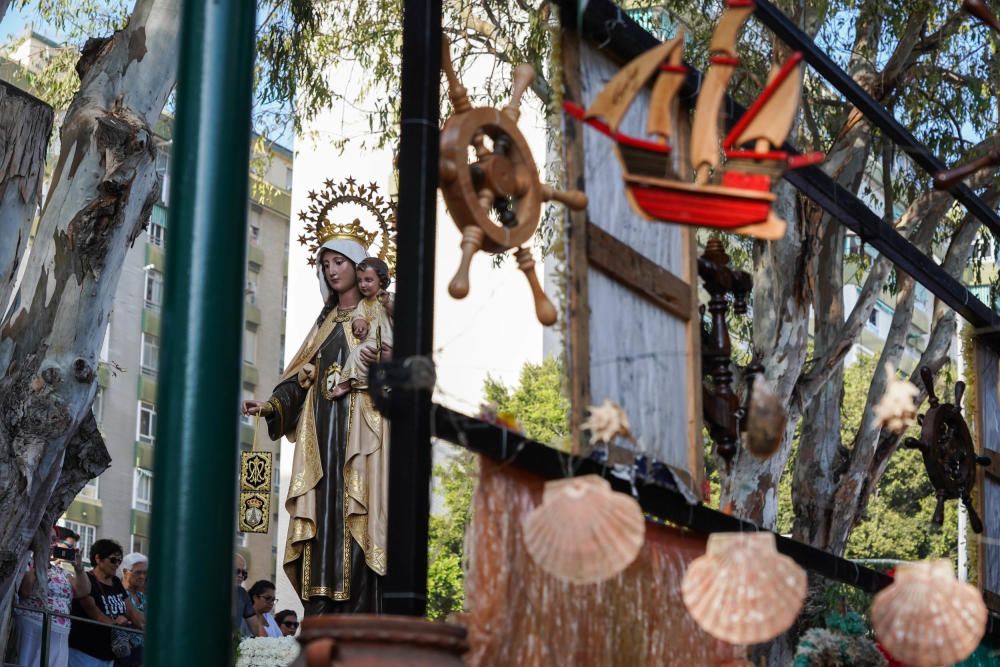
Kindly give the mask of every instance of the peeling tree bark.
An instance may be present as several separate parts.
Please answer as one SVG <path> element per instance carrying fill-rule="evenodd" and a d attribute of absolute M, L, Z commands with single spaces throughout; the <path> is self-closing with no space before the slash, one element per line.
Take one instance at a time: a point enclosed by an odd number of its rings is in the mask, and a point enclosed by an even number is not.
<path fill-rule="evenodd" d="M 88 41 L 77 67 L 82 83 L 62 122 L 60 153 L 38 229 L 9 313 L 0 323 L 0 507 L 0 599 L 8 600 L 32 539 L 41 554 L 47 549 L 46 530 L 86 482 L 109 465 L 106 449 L 89 410 L 96 390 L 97 356 L 126 252 L 146 223 L 159 192 L 152 129 L 175 82 L 180 0 L 137 0 L 127 27 L 108 39 Z"/>
<path fill-rule="evenodd" d="M 45 157 L 53 121 L 53 111 L 50 106 L 7 83 L 0 81 L 0 318 L 6 310 L 13 290 L 21 256 L 27 247 L 31 224 L 41 199 Z"/>

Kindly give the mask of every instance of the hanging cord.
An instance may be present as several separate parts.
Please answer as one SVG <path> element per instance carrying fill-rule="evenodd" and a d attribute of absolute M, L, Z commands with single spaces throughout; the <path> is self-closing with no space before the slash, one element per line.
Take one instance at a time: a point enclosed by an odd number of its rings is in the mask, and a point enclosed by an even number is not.
<path fill-rule="evenodd" d="M 259 426 L 260 419 L 260 415 L 259 411 L 254 417 L 253 432 L 254 430 L 252 442 L 251 451 L 257 451 L 257 438 Z"/>

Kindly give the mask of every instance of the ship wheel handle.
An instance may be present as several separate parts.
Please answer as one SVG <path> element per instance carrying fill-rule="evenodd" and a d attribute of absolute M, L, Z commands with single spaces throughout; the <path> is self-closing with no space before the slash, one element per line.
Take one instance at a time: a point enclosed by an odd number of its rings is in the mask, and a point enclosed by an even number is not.
<path fill-rule="evenodd" d="M 472 258 L 478 250 L 499 254 L 514 249 L 518 267 L 525 273 L 535 304 L 536 315 L 543 325 L 555 324 L 557 313 L 541 288 L 530 249 L 526 246 L 539 225 L 542 202 L 554 200 L 578 210 L 586 207 L 587 199 L 581 191 L 561 192 L 541 183 L 528 145 L 518 127 L 521 101 L 534 76 L 533 68 L 522 64 L 514 70 L 511 100 L 501 109 L 471 107 L 467 92 L 452 68 L 449 46 L 445 40 L 442 65 L 449 83 L 449 98 L 456 110 L 441 130 L 440 186 L 450 214 L 462 233 L 461 248 L 462 254 L 457 271 L 449 286 L 449 295 L 458 299 L 466 297 L 470 288 L 469 274 Z"/>

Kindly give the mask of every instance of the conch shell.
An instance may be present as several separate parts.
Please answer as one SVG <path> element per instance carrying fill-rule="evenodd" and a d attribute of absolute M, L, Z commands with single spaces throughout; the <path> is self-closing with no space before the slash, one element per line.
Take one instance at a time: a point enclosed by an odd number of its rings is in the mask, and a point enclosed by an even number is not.
<path fill-rule="evenodd" d="M 879 402 L 874 408 L 875 424 L 898 434 L 903 433 L 913 422 L 916 417 L 917 411 L 915 400 L 921 391 L 913 383 L 896 378 L 894 367 L 890 364 L 886 364 L 885 369 L 887 380 L 885 392 Z"/>
<path fill-rule="evenodd" d="M 985 632 L 988 611 L 978 590 L 972 585 L 957 581 L 949 561 L 942 559 L 903 564 L 899 566 L 893 583 L 875 596 L 871 608 L 872 625 L 880 642 L 896 659 L 914 667 L 933 667 L 952 664 L 964 660 L 976 649 Z"/>
<path fill-rule="evenodd" d="M 807 584 L 805 571 L 790 558 L 776 551 L 774 534 L 769 532 L 714 533 L 709 536 L 706 553 L 690 563 L 682 583 L 682 597 L 689 613 L 702 629 L 713 636 L 731 644 L 754 644 L 773 639 L 791 626 L 804 602 Z"/>
<path fill-rule="evenodd" d="M 526 516 L 523 523 L 524 538 L 527 551 L 537 565 L 556 578 L 576 584 L 587 584 L 602 581 L 619 573 L 634 561 L 644 541 L 645 523 L 641 508 L 631 496 L 613 491 L 608 481 L 596 474 L 546 482 L 541 504 Z"/>
<path fill-rule="evenodd" d="M 582 429 L 590 432 L 594 442 L 601 442 L 610 444 L 615 438 L 620 436 L 628 439 L 632 438 L 628 418 L 623 408 L 619 404 L 607 399 L 599 406 L 590 406 L 588 410 L 589 416 L 581 425 Z"/>

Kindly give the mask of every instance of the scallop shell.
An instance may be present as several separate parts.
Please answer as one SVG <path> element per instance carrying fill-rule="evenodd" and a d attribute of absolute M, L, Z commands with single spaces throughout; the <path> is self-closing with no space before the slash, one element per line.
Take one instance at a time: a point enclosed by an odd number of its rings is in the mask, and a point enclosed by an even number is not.
<path fill-rule="evenodd" d="M 526 516 L 523 523 L 524 538 L 527 551 L 537 565 L 550 574 L 562 580 L 578 584 L 594 583 L 610 578 L 623 570 L 634 561 L 644 541 L 645 523 L 641 508 L 632 497 L 612 490 L 608 481 L 596 474 L 546 482 L 541 504 Z"/>
<path fill-rule="evenodd" d="M 778 636 L 792 625 L 805 599 L 807 581 L 805 571 L 790 558 L 776 552 L 774 533 L 766 532 L 747 533 L 714 533 L 709 536 L 706 553 L 690 563 L 682 583 L 682 597 L 688 611 L 701 628 L 713 636 L 732 644 L 756 644 Z"/>
<path fill-rule="evenodd" d="M 980 593 L 974 586 L 956 580 L 950 561 L 942 559 L 901 565 L 896 572 L 894 583 L 876 595 L 871 608 L 872 625 L 880 642 L 895 659 L 916 667 L 929 667 L 952 664 L 964 660 L 976 649 L 985 631 L 988 612 Z"/>

